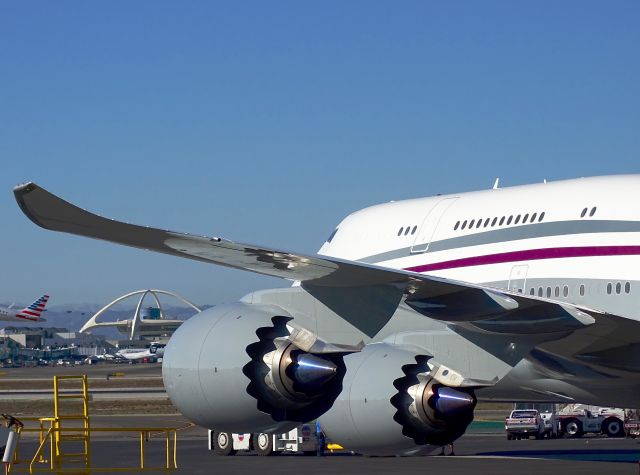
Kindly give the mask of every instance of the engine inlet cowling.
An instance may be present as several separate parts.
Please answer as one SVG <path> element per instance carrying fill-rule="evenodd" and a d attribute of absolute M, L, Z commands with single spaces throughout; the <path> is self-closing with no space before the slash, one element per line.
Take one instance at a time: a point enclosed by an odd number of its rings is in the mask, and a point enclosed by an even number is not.
<path fill-rule="evenodd" d="M 329 356 L 306 353 L 290 342 L 287 322 L 293 318 L 278 307 L 236 303 L 212 308 L 189 319 L 175 332 L 166 348 L 163 363 L 163 378 L 168 395 L 176 407 L 188 418 L 201 426 L 225 432 L 264 432 L 283 431 L 315 418 L 327 410 L 340 392 L 344 368 L 341 356 Z"/>

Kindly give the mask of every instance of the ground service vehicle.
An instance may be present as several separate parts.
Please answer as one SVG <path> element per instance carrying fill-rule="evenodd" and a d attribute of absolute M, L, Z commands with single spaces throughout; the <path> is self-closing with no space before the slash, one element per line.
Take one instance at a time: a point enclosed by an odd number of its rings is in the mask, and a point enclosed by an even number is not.
<path fill-rule="evenodd" d="M 620 437 L 624 436 L 624 411 L 620 409 L 602 407 L 584 406 L 579 404 L 565 406 L 558 414 L 558 419 L 561 433 L 570 438 L 578 438 L 587 433 L 600 433 L 605 434 L 609 437 Z"/>
<path fill-rule="evenodd" d="M 269 456 L 284 452 L 300 452 L 306 455 L 316 455 L 319 442 L 313 425 L 305 424 L 284 433 L 273 434 L 261 433 L 248 433 L 240 434 L 208 430 L 208 448 L 219 455 L 233 455 L 239 451 L 255 451 L 258 455 Z"/>
<path fill-rule="evenodd" d="M 528 438 L 533 435 L 537 440 L 543 437 L 545 433 L 545 424 L 538 410 L 534 409 L 528 409 L 526 410 L 513 410 L 509 416 L 505 421 L 505 428 L 508 440 Z"/>

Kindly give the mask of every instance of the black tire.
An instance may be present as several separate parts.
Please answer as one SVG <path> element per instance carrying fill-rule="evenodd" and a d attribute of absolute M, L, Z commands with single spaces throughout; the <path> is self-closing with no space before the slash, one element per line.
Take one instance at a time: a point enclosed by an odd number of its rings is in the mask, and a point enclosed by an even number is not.
<path fill-rule="evenodd" d="M 213 449 L 215 454 L 223 456 L 230 456 L 236 454 L 236 450 L 233 449 L 233 441 L 232 434 L 227 432 L 214 432 L 213 437 Z"/>
<path fill-rule="evenodd" d="M 609 417 L 603 421 L 602 426 L 602 432 L 609 437 L 616 438 L 623 437 L 625 436 L 624 425 L 622 421 L 615 417 Z"/>
<path fill-rule="evenodd" d="M 536 440 L 540 440 L 544 438 L 544 433 L 535 433 L 534 437 Z"/>
<path fill-rule="evenodd" d="M 564 422 L 563 429 L 565 435 L 569 438 L 580 438 L 584 433 L 582 423 L 578 419 L 572 418 Z"/>
<path fill-rule="evenodd" d="M 509 433 L 507 433 L 506 438 L 507 436 L 507 440 L 513 440 L 514 437 L 513 434 Z"/>
<path fill-rule="evenodd" d="M 257 454 L 261 456 L 271 456 L 277 453 L 274 449 L 273 442 L 273 435 L 264 433 L 257 433 L 252 435 L 252 445 Z"/>

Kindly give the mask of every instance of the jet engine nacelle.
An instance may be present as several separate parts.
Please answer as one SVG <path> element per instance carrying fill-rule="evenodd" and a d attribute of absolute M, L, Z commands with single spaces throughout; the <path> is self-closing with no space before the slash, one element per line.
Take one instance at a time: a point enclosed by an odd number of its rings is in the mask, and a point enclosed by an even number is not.
<path fill-rule="evenodd" d="M 331 440 L 359 453 L 375 455 L 414 454 L 427 453 L 437 446 L 448 444 L 461 436 L 472 420 L 476 399 L 471 389 L 453 388 L 441 385 L 430 376 L 429 357 L 420 355 L 419 351 L 384 343 L 368 344 L 361 352 L 345 356 L 344 361 L 347 369 L 342 391 L 331 409 L 320 418 L 322 428 Z"/>
<path fill-rule="evenodd" d="M 215 307 L 197 314 L 179 327 L 166 346 L 163 361 L 163 378 L 165 387 L 172 402 L 186 417 L 201 426 L 221 431 L 242 433 L 284 431 L 316 418 L 327 410 L 340 392 L 344 366 L 341 356 L 316 355 L 303 352 L 289 341 L 287 323 L 292 318 L 279 307 L 236 303 Z"/>

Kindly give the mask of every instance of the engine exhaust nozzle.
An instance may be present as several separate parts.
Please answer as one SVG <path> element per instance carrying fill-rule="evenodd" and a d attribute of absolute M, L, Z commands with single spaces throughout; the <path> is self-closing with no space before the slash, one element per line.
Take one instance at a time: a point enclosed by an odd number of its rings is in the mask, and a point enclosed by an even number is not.
<path fill-rule="evenodd" d="M 318 388 L 333 378 L 337 373 L 337 366 L 332 362 L 320 357 L 310 354 L 302 354 L 297 356 L 291 371 L 291 376 L 300 386 L 306 390 L 314 389 Z"/>
<path fill-rule="evenodd" d="M 433 404 L 435 409 L 440 413 L 446 416 L 455 416 L 472 408 L 475 403 L 473 396 L 461 391 L 459 391 L 449 387 L 439 387 Z"/>

